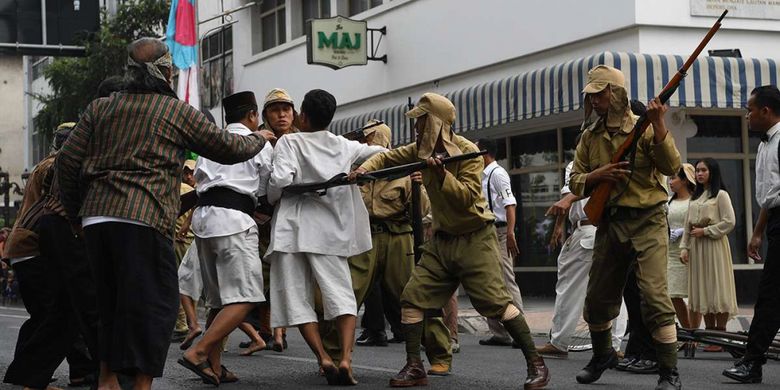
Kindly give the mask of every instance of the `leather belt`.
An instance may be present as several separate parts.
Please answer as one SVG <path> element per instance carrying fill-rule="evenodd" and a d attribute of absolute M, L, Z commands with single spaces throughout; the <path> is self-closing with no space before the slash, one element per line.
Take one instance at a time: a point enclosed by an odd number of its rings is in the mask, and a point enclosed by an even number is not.
<path fill-rule="evenodd" d="M 494 224 L 497 228 L 505 227 L 509 226 L 507 224 L 507 222 L 501 221 L 496 221 Z"/>
<path fill-rule="evenodd" d="M 371 222 L 370 225 L 370 229 L 372 234 L 375 234 L 389 232 L 389 229 L 386 223 L 382 222 Z"/>
<path fill-rule="evenodd" d="M 197 206 L 212 206 L 226 208 L 240 211 L 248 215 L 252 216 L 255 208 L 255 200 L 251 196 L 239 193 L 231 189 L 224 187 L 214 187 L 199 195 L 198 199 Z"/>
<path fill-rule="evenodd" d="M 585 219 L 577 222 L 577 226 L 578 228 L 584 226 L 591 226 L 593 225 L 589 220 Z"/>

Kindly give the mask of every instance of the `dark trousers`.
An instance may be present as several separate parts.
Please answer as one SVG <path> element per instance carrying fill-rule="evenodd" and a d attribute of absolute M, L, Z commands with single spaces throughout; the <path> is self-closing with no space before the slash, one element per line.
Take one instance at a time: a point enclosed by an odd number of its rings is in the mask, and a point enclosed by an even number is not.
<path fill-rule="evenodd" d="M 377 332 L 385 330 L 385 317 L 390 324 L 393 335 L 401 336 L 400 307 L 399 302 L 390 295 L 383 293 L 380 282 L 377 280 L 372 285 L 364 302 L 364 314 L 361 320 L 361 327 L 370 331 Z"/>
<path fill-rule="evenodd" d="M 162 375 L 178 311 L 179 297 L 176 262 L 172 241 L 153 228 L 125 223 L 110 222 L 91 225 L 84 228 L 88 256 L 96 277 L 99 325 L 98 330 L 98 360 L 106 362 L 112 371 L 133 375 L 142 374 L 158 377 Z"/>
<path fill-rule="evenodd" d="M 764 260 L 764 266 L 760 281 L 758 296 L 754 309 L 754 316 L 751 323 L 744 359 L 758 361 L 762 363 L 766 361 L 765 354 L 780 329 L 780 283 L 780 211 L 776 208 L 770 212 L 766 233 L 768 241 L 768 248 Z"/>
<path fill-rule="evenodd" d="M 13 267 L 18 279 L 21 297 L 30 318 L 24 322 L 19 331 L 14 357 L 5 374 L 4 382 L 34 388 L 46 388 L 52 375 L 71 350 L 79 332 L 72 319 L 72 312 L 64 286 L 64 282 L 52 260 L 43 256 L 39 256 L 16 264 Z"/>
<path fill-rule="evenodd" d="M 98 327 L 97 298 L 94 275 L 90 266 L 83 237 L 77 237 L 73 234 L 69 224 L 64 217 L 57 215 L 43 215 L 39 222 L 39 245 L 42 255 L 52 260 L 57 266 L 59 277 L 63 280 L 69 304 L 73 313 L 72 322 L 80 331 L 82 342 L 92 356 L 97 356 L 97 331 Z"/>
<path fill-rule="evenodd" d="M 635 269 L 635 265 L 632 265 L 629 270 L 623 294 L 623 298 L 625 303 L 628 314 L 628 330 L 630 334 L 625 351 L 626 357 L 631 356 L 646 360 L 657 361 L 655 347 L 654 348 L 652 337 L 642 317 L 641 308 L 641 294 L 637 282 Z"/>

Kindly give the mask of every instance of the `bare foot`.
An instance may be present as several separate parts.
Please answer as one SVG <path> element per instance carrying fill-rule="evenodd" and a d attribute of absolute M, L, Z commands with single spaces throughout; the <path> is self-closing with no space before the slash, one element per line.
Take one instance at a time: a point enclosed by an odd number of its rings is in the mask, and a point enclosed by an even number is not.
<path fill-rule="evenodd" d="M 342 360 L 339 366 L 338 371 L 338 385 L 347 386 L 353 386 L 358 384 L 357 380 L 353 377 L 351 365 L 348 361 Z"/>
<path fill-rule="evenodd" d="M 266 346 L 266 344 L 262 338 L 261 338 L 257 341 L 253 341 L 247 348 L 240 352 L 241 357 L 242 356 L 250 356 L 256 352 L 260 351 L 265 350 Z"/>
<path fill-rule="evenodd" d="M 200 326 L 195 327 L 191 327 L 189 331 L 185 338 L 180 345 L 180 350 L 185 350 L 189 348 L 192 344 L 194 340 L 202 334 L 202 330 Z"/>
<path fill-rule="evenodd" d="M 323 360 L 320 365 L 323 373 L 327 381 L 328 385 L 337 385 L 338 383 L 339 370 L 333 363 L 332 361 L 328 360 Z"/>

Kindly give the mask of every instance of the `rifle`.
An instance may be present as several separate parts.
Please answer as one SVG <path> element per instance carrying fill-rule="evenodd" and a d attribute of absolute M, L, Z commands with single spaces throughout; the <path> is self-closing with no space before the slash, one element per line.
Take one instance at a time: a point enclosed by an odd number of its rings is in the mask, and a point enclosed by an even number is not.
<path fill-rule="evenodd" d="M 356 130 L 351 131 L 342 135 L 342 137 L 349 139 L 347 140 L 352 140 L 362 142 L 366 139 L 365 130 L 369 129 L 373 127 L 385 124 L 386 123 L 378 119 L 375 123 L 364 126 Z"/>
<path fill-rule="evenodd" d="M 315 192 L 321 196 L 325 195 L 328 188 L 345 185 L 357 184 L 361 184 L 381 179 L 391 180 L 407 176 L 414 172 L 422 170 L 427 168 L 427 161 L 420 161 L 418 162 L 372 171 L 360 176 L 353 182 L 348 180 L 348 174 L 344 173 L 340 173 L 325 182 L 302 184 L 296 184 L 290 185 L 284 188 L 285 192 L 293 194 L 302 194 L 310 192 Z M 479 151 L 441 159 L 443 164 L 453 163 L 463 161 L 482 156 L 488 152 L 484 151 Z"/>
<path fill-rule="evenodd" d="M 696 59 L 721 26 L 721 22 L 729 11 L 725 10 L 708 32 L 687 60 L 667 84 L 658 96 L 660 103 L 665 104 L 674 93 L 675 93 L 686 73 Z M 593 225 L 598 226 L 600 222 L 607 204 L 610 200 L 610 196 L 615 187 L 615 183 L 606 181 L 598 184 L 592 192 L 584 210 L 589 220 Z M 631 162 L 633 162 L 639 139 L 649 126 L 649 122 L 646 117 L 646 113 L 639 117 L 632 130 L 628 135 L 626 139 L 613 156 L 610 163 L 618 163 L 627 160 L 627 156 L 631 155 Z"/>
<path fill-rule="evenodd" d="M 421 247 L 424 241 L 424 236 L 422 219 L 421 200 L 421 184 L 412 180 L 411 185 L 411 221 L 413 232 L 413 243 L 415 263 L 419 262 L 422 255 Z M 408 110 L 412 110 L 414 107 L 410 96 L 408 99 Z M 410 118 L 409 121 L 410 129 L 414 128 L 414 119 Z"/>

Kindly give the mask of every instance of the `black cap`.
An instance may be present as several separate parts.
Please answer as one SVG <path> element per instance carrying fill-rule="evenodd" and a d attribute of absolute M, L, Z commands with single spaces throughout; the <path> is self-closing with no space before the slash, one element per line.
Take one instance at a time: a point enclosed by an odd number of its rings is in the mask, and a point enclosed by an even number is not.
<path fill-rule="evenodd" d="M 244 92 L 239 92 L 226 97 L 222 101 L 222 103 L 226 113 L 238 111 L 244 109 L 252 109 L 256 110 L 258 108 L 254 93 L 250 91 L 242 91 Z"/>

